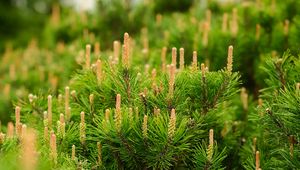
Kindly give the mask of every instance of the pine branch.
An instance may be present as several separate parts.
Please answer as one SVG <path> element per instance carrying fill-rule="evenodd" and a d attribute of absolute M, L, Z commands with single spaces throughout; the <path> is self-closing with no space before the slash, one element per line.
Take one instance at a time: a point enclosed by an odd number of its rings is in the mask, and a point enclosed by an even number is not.
<path fill-rule="evenodd" d="M 139 162 L 136 154 L 126 139 L 121 132 L 118 132 L 118 135 L 121 140 L 123 147 L 124 145 L 129 155 L 134 159 L 135 163 L 138 163 Z"/>
<path fill-rule="evenodd" d="M 279 79 L 281 83 L 281 89 L 285 89 L 284 88 L 286 85 L 286 81 L 284 75 L 284 74 L 281 67 L 282 61 L 282 59 L 279 59 L 277 63 L 275 63 L 275 67 L 278 74 Z"/>
<path fill-rule="evenodd" d="M 203 105 L 203 109 L 204 115 L 208 112 L 209 108 L 208 94 L 207 87 L 208 89 L 205 73 L 205 68 L 204 64 L 201 64 L 202 78 L 202 84 L 201 82 L 202 87 L 202 91 L 204 92 L 202 100 Z"/>
<path fill-rule="evenodd" d="M 130 107 L 132 105 L 131 96 L 131 91 L 130 78 L 130 74 L 128 69 L 126 67 L 123 71 L 123 77 L 125 82 L 125 86 L 128 102 Z"/>
<path fill-rule="evenodd" d="M 217 104 L 218 100 L 227 88 L 229 83 L 228 77 L 226 76 L 225 75 L 225 79 L 224 81 L 221 85 L 221 86 L 218 90 L 213 100 L 213 102 L 211 106 L 211 108 L 214 108 Z"/>

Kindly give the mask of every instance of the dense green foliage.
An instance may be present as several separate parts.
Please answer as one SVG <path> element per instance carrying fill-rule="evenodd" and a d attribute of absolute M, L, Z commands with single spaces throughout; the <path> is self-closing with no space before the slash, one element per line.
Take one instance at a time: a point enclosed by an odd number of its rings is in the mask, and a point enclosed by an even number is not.
<path fill-rule="evenodd" d="M 32 8 L 25 9 L 31 12 L 19 21 L 20 26 L 10 30 L 10 21 L 22 11 L 8 3 L 0 2 L 19 12 L 9 18 L 0 17 L 4 24 L 0 32 L 8 43 L 4 45 L 0 43 L 0 50 L 5 49 L 0 58 L 0 96 L 0 116 L 2 124 L 0 131 L 0 169 L 206 169 L 298 169 L 300 165 L 299 133 L 300 77 L 298 71 L 300 67 L 299 53 L 300 31 L 300 3 L 295 0 L 278 1 L 268 0 L 245 2 L 239 4 L 219 2 L 213 0 L 202 3 L 188 0 L 160 1 L 100 0 L 95 12 L 79 12 L 60 5 L 55 0 L 50 16 L 50 8 L 33 23 L 32 27 L 21 23 L 31 19 Z M 24 25 L 37 33 L 31 34 L 19 31 Z M 24 47 L 24 38 L 30 43 Z M 232 60 L 232 53 L 230 45 L 234 47 Z"/>

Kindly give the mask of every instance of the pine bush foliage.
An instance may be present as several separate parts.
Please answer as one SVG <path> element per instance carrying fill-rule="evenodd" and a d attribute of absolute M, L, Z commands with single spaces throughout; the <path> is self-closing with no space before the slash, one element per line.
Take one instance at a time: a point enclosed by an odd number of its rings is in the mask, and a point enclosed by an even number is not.
<path fill-rule="evenodd" d="M 184 2 L 191 8 L 184 13 L 156 14 L 162 7 L 158 3 L 147 1 L 134 4 L 129 1 L 114 1 L 99 1 L 99 9 L 103 10 L 103 16 L 87 13 L 75 14 L 63 8 L 59 14 L 59 6 L 54 6 L 51 20 L 46 25 L 43 31 L 45 39 L 41 45 L 46 47 L 39 47 L 34 39 L 26 49 L 14 50 L 8 45 L 2 58 L 0 73 L 10 73 L 0 77 L 3 97 L 0 104 L 5 103 L 3 110 L 14 113 L 7 125 L 0 129 L 0 169 L 148 169 L 212 169 L 300 169 L 299 134 L 300 108 L 300 77 L 298 73 L 300 62 L 297 49 L 298 43 L 299 26 L 298 2 L 291 0 L 286 2 L 268 1 L 247 2 L 239 5 L 233 3 L 223 4 L 213 1 L 209 2 L 205 9 L 196 1 Z M 16 98 L 14 111 L 8 111 L 10 100 Z M 173 4 L 168 11 L 184 10 Z"/>

